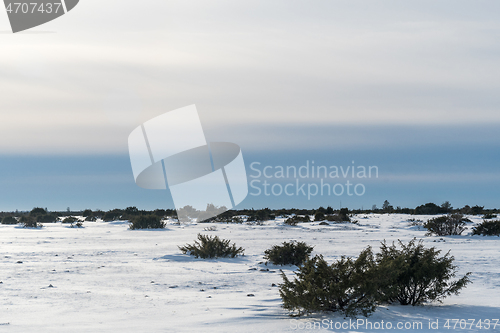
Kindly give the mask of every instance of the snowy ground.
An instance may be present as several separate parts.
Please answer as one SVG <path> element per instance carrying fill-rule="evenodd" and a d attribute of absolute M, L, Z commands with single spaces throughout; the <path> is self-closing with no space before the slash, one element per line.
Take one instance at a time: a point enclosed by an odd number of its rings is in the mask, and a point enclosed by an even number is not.
<path fill-rule="evenodd" d="M 494 329 L 494 319 L 500 319 L 500 237 L 470 236 L 470 228 L 460 236 L 430 237 L 407 221 L 410 217 L 426 221 L 429 216 L 393 215 L 358 215 L 359 224 L 335 224 L 320 227 L 317 222 L 302 223 L 295 227 L 284 225 L 282 219 L 265 222 L 263 226 L 242 224 L 169 224 L 166 230 L 128 230 L 128 222 L 86 222 L 81 230 L 59 223 L 48 223 L 38 230 L 0 224 L 0 332 L 276 332 L 313 331 L 360 332 L 388 331 L 387 322 L 391 323 L 393 330 L 427 332 L 469 332 L 500 331 L 500 321 Z M 313 254 L 322 254 L 330 262 L 342 255 L 357 256 L 362 249 L 371 244 L 377 253 L 381 241 L 409 240 L 414 237 L 423 238 L 426 247 L 435 246 L 445 252 L 450 250 L 462 275 L 471 270 L 472 283 L 458 296 L 452 296 L 439 303 L 420 307 L 402 306 L 381 307 L 370 317 L 355 324 L 332 312 L 292 320 L 282 308 L 277 287 L 271 285 L 281 283 L 279 267 L 262 265 L 264 250 L 283 241 L 300 240 L 315 246 Z M 229 239 L 245 249 L 245 256 L 233 259 L 202 260 L 181 254 L 177 246 L 193 242 L 199 232 Z M 447 319 L 466 319 L 454 327 L 456 321 L 449 321 L 450 328 L 444 327 Z M 296 267 L 281 268 L 290 276 Z M 203 231 L 213 226 L 217 227 L 215 231 Z M 479 217 L 470 217 L 475 222 L 481 222 Z M 485 323 L 488 318 L 490 322 L 489 329 Z M 481 328 L 475 325 L 481 319 Z"/>

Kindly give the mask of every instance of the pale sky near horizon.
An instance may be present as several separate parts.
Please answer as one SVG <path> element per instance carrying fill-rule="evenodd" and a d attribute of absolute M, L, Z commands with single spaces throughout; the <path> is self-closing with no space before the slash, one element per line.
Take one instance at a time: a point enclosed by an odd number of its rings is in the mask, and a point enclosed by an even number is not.
<path fill-rule="evenodd" d="M 462 205 L 469 200 L 468 193 L 456 191 L 461 181 L 476 182 L 475 199 L 485 197 L 488 205 L 495 206 L 500 182 L 497 178 L 500 114 L 500 3 L 493 1 L 243 1 L 174 1 L 82 0 L 73 10 L 56 20 L 24 32 L 12 35 L 6 12 L 0 9 L 0 156 L 6 173 L 0 176 L 1 186 L 15 192 L 16 198 L 0 198 L 0 210 L 37 205 L 35 196 L 28 202 L 22 202 L 30 188 L 22 187 L 24 174 L 11 171 L 19 167 L 16 158 L 54 158 L 55 168 L 63 173 L 64 157 L 113 156 L 126 159 L 128 133 L 142 122 L 160 114 L 196 103 L 208 141 L 231 141 L 240 145 L 249 158 L 272 159 L 274 155 L 298 163 L 330 154 L 329 164 L 350 163 L 351 159 L 363 160 L 367 164 L 379 163 L 385 180 L 366 202 L 359 200 L 351 204 L 370 206 L 392 196 L 409 206 L 427 200 L 445 201 L 453 194 Z M 418 190 L 418 198 L 407 189 L 408 184 L 448 184 L 441 197 L 432 186 Z M 67 175 L 58 180 L 60 186 L 50 199 L 64 208 Z M 28 172 L 42 187 L 52 165 L 44 162 L 43 169 Z M 109 172 L 93 168 L 91 172 L 81 167 L 75 176 L 92 175 L 101 182 Z M 124 164 L 114 182 L 127 177 L 130 166 Z M 398 190 L 384 188 L 385 181 L 400 184 Z M 461 152 L 467 161 L 463 164 L 454 156 Z M 133 179 L 127 183 L 131 194 L 135 189 Z M 134 202 L 133 194 L 122 202 Z M 411 166 L 404 163 L 417 157 Z"/>

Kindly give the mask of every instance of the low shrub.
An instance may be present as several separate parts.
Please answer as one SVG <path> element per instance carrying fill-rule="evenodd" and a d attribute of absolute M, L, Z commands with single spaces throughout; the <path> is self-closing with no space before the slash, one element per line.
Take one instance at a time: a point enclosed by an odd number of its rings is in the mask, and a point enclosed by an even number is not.
<path fill-rule="evenodd" d="M 473 228 L 472 236 L 473 235 L 494 236 L 500 236 L 500 220 L 495 220 L 493 221 L 484 221 L 480 224 Z"/>
<path fill-rule="evenodd" d="M 215 226 L 212 226 L 204 228 L 204 231 L 217 231 L 217 227 Z"/>
<path fill-rule="evenodd" d="M 6 216 L 2 219 L 1 224 L 17 224 L 18 222 L 16 218 L 12 216 Z"/>
<path fill-rule="evenodd" d="M 435 248 L 424 248 L 422 241 L 417 242 L 415 238 L 406 245 L 399 240 L 400 250 L 393 243 L 390 247 L 384 241 L 381 246 L 381 252 L 374 257 L 370 247 L 363 250 L 357 259 L 343 257 L 329 266 L 321 255 L 306 259 L 295 274 L 296 276 L 292 282 L 282 271 L 283 284 L 280 284 L 280 293 L 283 303 L 283 307 L 289 311 L 292 316 L 298 316 L 308 313 L 323 311 L 338 311 L 347 316 L 356 316 L 360 314 L 367 316 L 373 312 L 379 303 L 398 303 L 402 305 L 420 305 L 427 302 L 439 301 L 448 296 L 456 294 L 470 282 L 468 273 L 458 280 L 450 281 L 455 277 L 457 267 L 453 265 L 454 257 L 450 256 L 449 252 L 440 257 L 440 251 Z"/>
<path fill-rule="evenodd" d="M 417 243 L 414 238 L 406 245 L 399 241 L 400 249 L 393 243 L 390 247 L 383 241 L 381 248 L 381 252 L 376 255 L 376 283 L 379 289 L 377 297 L 379 301 L 389 303 L 398 302 L 402 305 L 418 305 L 432 301 L 439 301 L 452 294 L 456 294 L 470 282 L 469 277 L 470 273 L 455 281 L 448 281 L 456 275 L 456 266 L 452 265 L 455 258 L 447 253 L 439 258 L 440 251 L 435 248 L 424 248 L 421 240 Z"/>
<path fill-rule="evenodd" d="M 431 235 L 434 234 L 438 236 L 461 235 L 465 229 L 466 222 L 470 222 L 470 220 L 466 218 L 461 214 L 452 214 L 450 215 L 446 215 L 430 219 L 424 224 L 424 228 L 428 229 L 427 235 Z"/>
<path fill-rule="evenodd" d="M 305 215 L 304 217 L 296 215 L 285 220 L 284 224 L 295 226 L 299 223 L 302 222 L 311 222 L 309 215 Z"/>
<path fill-rule="evenodd" d="M 129 227 L 131 230 L 142 229 L 162 229 L 166 227 L 166 223 L 160 220 L 162 219 L 156 215 L 140 215 L 133 218 L 132 217 L 131 223 Z"/>
<path fill-rule="evenodd" d="M 46 209 L 39 207 L 35 207 L 30 211 L 29 216 L 35 219 L 35 221 L 39 222 L 52 223 L 57 221 L 58 217 L 59 216 L 55 213 L 49 213 Z"/>
<path fill-rule="evenodd" d="M 350 220 L 351 219 L 347 216 L 340 215 L 336 214 L 332 215 L 327 215 L 326 218 L 327 221 L 340 223 L 343 222 L 349 222 Z"/>
<path fill-rule="evenodd" d="M 330 221 L 331 222 L 339 222 L 337 223 L 346 222 L 350 222 L 351 220 L 349 216 L 349 210 L 346 208 L 342 208 L 337 214 L 329 215 L 326 216 L 326 220 Z"/>
<path fill-rule="evenodd" d="M 19 221 L 19 222 L 23 224 L 23 227 L 28 228 L 35 228 L 42 227 L 42 225 L 38 223 L 37 222 L 35 218 L 31 216 L 22 216 Z"/>
<path fill-rule="evenodd" d="M 314 216 L 314 221 L 322 221 L 326 219 L 324 218 L 326 218 L 324 213 L 320 211 L 318 213 L 317 211 L 315 215 Z"/>
<path fill-rule="evenodd" d="M 338 214 L 340 217 L 342 221 L 350 222 L 349 212 L 348 208 L 341 208 Z"/>
<path fill-rule="evenodd" d="M 372 268 L 374 264 L 373 255 L 370 248 L 366 248 L 357 259 L 343 257 L 329 266 L 321 255 L 308 259 L 299 268 L 293 281 L 289 280 L 281 270 L 281 275 L 284 282 L 279 285 L 279 292 L 283 302 L 283 306 L 293 316 L 298 316 L 309 313 L 324 311 L 340 312 L 347 316 L 353 317 L 361 314 L 368 317 L 376 308 L 376 286 L 371 281 Z"/>
<path fill-rule="evenodd" d="M 115 221 L 120 219 L 123 214 L 119 211 L 115 210 L 111 211 L 109 211 L 103 214 L 102 216 L 102 220 L 106 222 Z"/>
<path fill-rule="evenodd" d="M 497 214 L 486 213 L 488 214 L 484 214 L 483 219 L 492 219 L 497 218 Z"/>
<path fill-rule="evenodd" d="M 230 240 L 221 239 L 217 236 L 213 236 L 198 234 L 197 239 L 199 240 L 195 240 L 194 244 L 187 244 L 184 246 L 178 246 L 182 253 L 192 255 L 197 258 L 199 257 L 204 259 L 209 258 L 229 257 L 233 258 L 239 255 L 243 255 L 244 251 L 243 247 L 237 247 L 234 243 L 230 245 Z"/>
<path fill-rule="evenodd" d="M 290 241 L 292 242 L 283 242 L 282 245 L 275 245 L 271 248 L 265 251 L 264 259 L 271 263 L 275 265 L 294 265 L 299 266 L 308 258 L 312 251 L 314 247 L 309 246 L 304 242 Z"/>
<path fill-rule="evenodd" d="M 62 223 L 70 223 L 72 224 L 78 221 L 79 221 L 79 219 L 75 217 L 70 216 L 65 218 L 62 221 Z"/>
<path fill-rule="evenodd" d="M 409 225 L 415 227 L 417 227 L 419 231 L 424 226 L 424 222 L 423 221 L 418 219 L 415 219 L 411 218 L 413 219 L 408 219 L 407 222 L 409 222 Z"/>

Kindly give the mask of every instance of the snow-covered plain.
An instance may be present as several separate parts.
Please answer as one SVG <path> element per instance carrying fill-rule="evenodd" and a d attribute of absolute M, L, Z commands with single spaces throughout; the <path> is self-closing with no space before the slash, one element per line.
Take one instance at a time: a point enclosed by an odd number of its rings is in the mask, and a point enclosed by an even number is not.
<path fill-rule="evenodd" d="M 302 223 L 295 227 L 284 224 L 282 218 L 259 225 L 214 223 L 169 224 L 165 230 L 128 230 L 128 222 L 85 222 L 81 229 L 58 223 L 46 223 L 42 229 L 26 229 L 19 226 L 0 225 L 1 256 L 0 261 L 0 332 L 279 332 L 310 331 L 361 332 L 409 331 L 422 332 L 469 332 L 500 331 L 500 321 L 494 329 L 494 319 L 500 319 L 500 237 L 470 236 L 472 223 L 461 236 L 435 237 L 424 236 L 426 231 L 406 222 L 410 217 L 427 221 L 430 216 L 390 215 L 355 215 L 358 224 L 345 223 L 322 226 L 318 222 Z M 313 254 L 322 254 L 330 263 L 342 255 L 357 256 L 362 249 L 370 244 L 377 253 L 381 240 L 406 242 L 415 237 L 423 239 L 426 247 L 434 246 L 453 255 L 460 275 L 470 271 L 472 283 L 457 296 L 446 298 L 442 304 L 434 303 L 424 306 L 382 306 L 369 318 L 360 317 L 355 326 L 338 313 L 325 313 L 291 319 L 282 307 L 277 285 L 282 282 L 278 269 L 293 277 L 294 266 L 277 267 L 263 264 L 263 252 L 273 245 L 292 240 L 304 241 L 314 247 Z M 245 256 L 236 258 L 204 260 L 181 254 L 177 246 L 193 242 L 199 232 L 231 240 L 245 249 Z M 447 319 L 466 319 L 455 326 L 456 321 L 449 321 L 450 328 L 444 327 Z M 480 217 L 470 217 L 475 224 L 482 221 Z M 491 325 L 484 325 L 487 318 Z M 481 319 L 481 327 L 476 326 Z"/>

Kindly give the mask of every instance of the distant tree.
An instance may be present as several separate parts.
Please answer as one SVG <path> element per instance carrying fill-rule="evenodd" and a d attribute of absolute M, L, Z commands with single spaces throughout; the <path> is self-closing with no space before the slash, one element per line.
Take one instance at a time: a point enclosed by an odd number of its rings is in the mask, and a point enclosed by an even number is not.
<path fill-rule="evenodd" d="M 177 218 L 177 211 L 174 209 L 167 209 L 165 210 L 165 214 L 166 216 L 170 216 L 176 218 Z"/>
<path fill-rule="evenodd" d="M 163 209 L 157 209 L 152 213 L 155 215 L 159 217 L 163 217 L 166 216 L 166 211 Z"/>
<path fill-rule="evenodd" d="M 47 212 L 44 208 L 38 207 L 34 208 L 30 211 L 30 216 L 34 216 L 43 215 L 47 214 Z"/>
<path fill-rule="evenodd" d="M 128 207 L 124 210 L 122 216 L 121 214 L 120 220 L 129 220 L 129 221 L 135 217 L 136 216 L 141 214 L 141 212 L 137 209 L 138 208 L 134 206 L 132 207 Z"/>
<path fill-rule="evenodd" d="M 325 220 L 325 214 L 323 212 L 319 211 L 315 213 L 314 220 L 317 221 L 321 221 Z"/>
<path fill-rule="evenodd" d="M 341 208 L 339 212 L 339 215 L 342 221 L 346 221 L 348 222 L 350 221 L 349 214 L 349 209 L 347 208 Z"/>
<path fill-rule="evenodd" d="M 414 210 L 409 208 L 400 208 L 399 213 L 404 214 L 414 214 Z"/>
<path fill-rule="evenodd" d="M 133 206 L 132 207 L 128 207 L 125 209 L 125 213 L 132 215 L 135 215 L 140 212 L 139 211 L 137 207 Z"/>
<path fill-rule="evenodd" d="M 453 209 L 449 201 L 446 201 L 441 204 L 442 213 L 450 213 L 452 210 Z"/>
<path fill-rule="evenodd" d="M 1 222 L 3 224 L 16 224 L 19 222 L 12 216 L 7 216 L 3 217 L 3 218 Z"/>
<path fill-rule="evenodd" d="M 433 203 L 427 203 L 427 204 L 419 206 L 415 208 L 415 214 L 418 215 L 434 215 L 442 213 L 441 207 Z"/>
<path fill-rule="evenodd" d="M 247 221 L 253 221 L 257 222 L 269 220 L 273 220 L 275 219 L 275 215 L 270 212 L 272 211 L 268 208 L 264 208 L 266 209 L 256 210 L 252 210 L 250 214 L 248 216 Z"/>
<path fill-rule="evenodd" d="M 94 211 L 93 211 L 92 215 L 97 218 L 101 218 L 105 213 L 102 210 L 98 209 Z"/>
<path fill-rule="evenodd" d="M 88 209 L 87 209 L 83 211 L 82 215 L 83 217 L 87 217 L 92 215 L 92 210 Z"/>
<path fill-rule="evenodd" d="M 326 213 L 326 209 L 323 207 L 321 206 L 316 210 L 317 212 Z"/>
<path fill-rule="evenodd" d="M 460 212 L 463 214 L 467 215 L 471 213 L 471 207 L 469 205 L 465 205 L 464 207 L 460 209 Z"/>
<path fill-rule="evenodd" d="M 111 210 L 103 214 L 102 217 L 103 221 L 107 221 L 106 222 L 118 220 L 123 214 L 123 211 L 119 209 L 113 209 L 115 210 Z"/>
<path fill-rule="evenodd" d="M 384 210 L 387 210 L 390 205 L 389 201 L 387 200 L 385 200 L 382 206 L 383 211 Z"/>
<path fill-rule="evenodd" d="M 45 208 L 37 207 L 35 208 L 34 208 L 30 211 L 29 216 L 33 218 L 36 222 L 55 222 L 58 218 L 57 214 L 53 213 L 48 213 L 47 209 Z"/>
<path fill-rule="evenodd" d="M 470 214 L 475 215 L 479 215 L 483 213 L 484 207 L 485 206 L 480 206 L 476 205 L 472 207 L 471 208 Z"/>
<path fill-rule="evenodd" d="M 382 206 L 382 208 L 383 212 L 387 213 L 391 213 L 394 209 L 393 206 L 391 206 L 388 200 L 385 200 Z"/>

